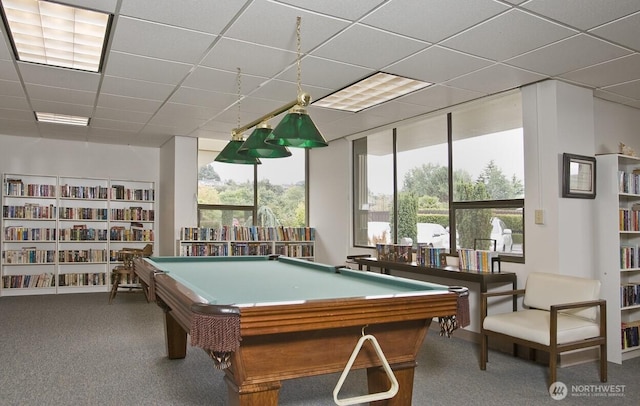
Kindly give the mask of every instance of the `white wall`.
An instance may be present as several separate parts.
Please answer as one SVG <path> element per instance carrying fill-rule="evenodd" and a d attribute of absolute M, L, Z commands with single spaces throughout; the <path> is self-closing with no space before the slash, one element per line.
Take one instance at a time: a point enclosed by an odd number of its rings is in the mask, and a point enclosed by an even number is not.
<path fill-rule="evenodd" d="M 608 101 L 595 98 L 594 103 L 595 148 L 596 154 L 615 153 L 619 153 L 618 144 L 621 142 L 634 149 L 637 156 L 640 156 L 640 110 Z"/>
<path fill-rule="evenodd" d="M 175 137 L 160 148 L 160 174 L 162 193 L 158 198 L 164 203 L 159 216 L 159 226 L 162 236 L 159 246 L 159 254 L 165 256 L 177 255 L 177 241 L 180 236 L 180 228 L 187 226 L 197 227 L 197 174 L 198 168 L 197 163 L 198 147 L 197 138 L 185 137 Z"/>
<path fill-rule="evenodd" d="M 344 264 L 351 242 L 351 227 L 350 223 L 351 203 L 350 175 L 351 169 L 349 147 L 349 142 L 343 139 L 330 142 L 328 147 L 313 149 L 309 151 L 309 222 L 311 226 L 316 228 L 316 235 L 315 258 L 317 262 L 335 265 Z"/>

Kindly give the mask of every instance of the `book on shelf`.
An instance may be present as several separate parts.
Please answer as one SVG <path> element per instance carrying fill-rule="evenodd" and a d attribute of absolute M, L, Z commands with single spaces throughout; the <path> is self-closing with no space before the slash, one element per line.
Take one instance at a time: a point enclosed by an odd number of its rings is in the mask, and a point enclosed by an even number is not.
<path fill-rule="evenodd" d="M 626 349 L 640 346 L 639 338 L 640 320 L 629 322 L 621 322 L 621 341 L 622 349 Z"/>
<path fill-rule="evenodd" d="M 495 251 L 467 249 L 458 249 L 459 259 L 459 268 L 463 270 L 469 270 L 483 272 L 492 272 L 495 259 L 497 259 L 499 254 Z"/>

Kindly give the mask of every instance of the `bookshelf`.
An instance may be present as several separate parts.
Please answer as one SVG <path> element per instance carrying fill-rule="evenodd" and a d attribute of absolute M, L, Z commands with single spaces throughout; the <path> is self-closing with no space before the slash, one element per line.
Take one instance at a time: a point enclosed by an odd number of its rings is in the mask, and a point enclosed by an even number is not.
<path fill-rule="evenodd" d="M 608 360 L 621 364 L 624 360 L 640 356 L 640 348 L 637 344 L 637 334 L 635 345 L 630 345 L 629 336 L 625 337 L 635 327 L 635 332 L 640 322 L 640 303 L 637 295 L 640 290 L 640 264 L 639 260 L 640 234 L 640 174 L 633 174 L 634 170 L 640 171 L 640 158 L 616 154 L 597 155 L 597 194 L 596 198 L 597 212 L 597 265 L 602 285 L 602 297 L 607 300 Z M 636 293 L 635 299 L 633 295 L 634 288 Z M 628 292 L 632 293 L 625 297 Z"/>
<path fill-rule="evenodd" d="M 94 292 L 107 292 L 110 284 L 110 270 L 118 263 L 116 252 L 125 247 L 142 247 L 148 243 L 153 243 L 154 215 L 154 182 L 123 181 L 100 178 L 89 178 L 19 174 L 3 174 L 2 254 L 0 295 L 17 295 Z"/>
<path fill-rule="evenodd" d="M 275 254 L 304 259 L 313 261 L 315 257 L 315 229 L 310 227 L 238 227 L 226 226 L 219 228 L 182 227 L 177 249 L 180 256 L 227 256 L 250 255 L 268 255 Z"/>

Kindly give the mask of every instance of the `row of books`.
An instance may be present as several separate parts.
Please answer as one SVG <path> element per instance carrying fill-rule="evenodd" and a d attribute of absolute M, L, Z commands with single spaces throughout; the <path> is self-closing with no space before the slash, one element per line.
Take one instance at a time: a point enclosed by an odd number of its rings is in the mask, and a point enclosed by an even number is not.
<path fill-rule="evenodd" d="M 629 283 L 621 285 L 620 290 L 621 307 L 626 307 L 640 305 L 640 284 L 634 283 Z"/>
<path fill-rule="evenodd" d="M 639 250 L 638 252 L 639 247 L 636 245 L 623 245 L 620 249 L 620 268 L 625 269 L 640 268 L 640 259 L 638 256 Z"/>
<path fill-rule="evenodd" d="M 108 218 L 108 210 L 105 208 L 88 208 L 66 207 L 60 207 L 58 210 L 59 219 L 72 220 L 102 220 L 106 221 Z"/>
<path fill-rule="evenodd" d="M 412 247 L 411 245 L 383 244 L 376 244 L 376 252 L 378 260 L 392 262 L 411 263 L 413 258 Z"/>
<path fill-rule="evenodd" d="M 7 250 L 2 252 L 2 259 L 4 264 L 51 264 L 55 263 L 56 257 L 56 250 L 45 250 L 29 247 L 18 250 Z"/>
<path fill-rule="evenodd" d="M 621 339 L 622 349 L 625 349 L 640 346 L 639 339 L 640 320 L 636 321 L 630 322 L 623 322 L 621 325 Z"/>
<path fill-rule="evenodd" d="M 416 264 L 420 266 L 440 267 L 442 266 L 441 255 L 448 251 L 444 248 L 434 248 L 426 244 L 418 243 L 416 250 Z"/>
<path fill-rule="evenodd" d="M 493 258 L 498 258 L 498 252 L 494 251 L 466 249 L 458 249 L 459 263 L 459 268 L 462 270 L 469 270 L 483 272 L 491 272 L 494 262 Z"/>
<path fill-rule="evenodd" d="M 306 244 L 276 244 L 275 249 L 275 254 L 298 258 L 305 257 L 314 257 L 314 247 L 310 245 Z"/>
<path fill-rule="evenodd" d="M 66 184 L 60 186 L 60 198 L 87 199 L 106 200 L 109 195 L 109 189 L 104 186 L 74 186 Z"/>
<path fill-rule="evenodd" d="M 155 193 L 154 189 L 134 189 L 128 188 L 123 185 L 112 185 L 110 189 L 109 195 L 110 199 L 120 200 L 139 201 L 155 201 Z"/>
<path fill-rule="evenodd" d="M 229 248 L 227 244 L 216 244 L 196 243 L 180 246 L 180 256 L 229 256 Z"/>
<path fill-rule="evenodd" d="M 252 255 L 268 255 L 272 254 L 272 244 L 268 243 L 231 243 L 231 251 L 233 256 Z"/>
<path fill-rule="evenodd" d="M 56 219 L 56 207 L 53 205 L 41 205 L 33 203 L 28 203 L 20 206 L 11 206 L 7 205 L 3 206 L 3 218 L 30 219 Z"/>
<path fill-rule="evenodd" d="M 55 241 L 57 229 L 53 228 L 32 228 L 17 226 L 10 226 L 4 228 L 4 240 L 9 241 Z"/>
<path fill-rule="evenodd" d="M 67 286 L 105 286 L 107 281 L 106 274 L 107 273 L 101 272 L 97 273 L 66 273 L 58 275 L 58 286 L 62 287 Z"/>
<path fill-rule="evenodd" d="M 640 231 L 640 206 L 634 204 L 631 209 L 619 208 L 619 231 Z"/>
<path fill-rule="evenodd" d="M 132 207 L 124 209 L 111 209 L 111 219 L 121 221 L 155 221 L 155 211 L 152 209 L 144 209 L 141 207 Z"/>
<path fill-rule="evenodd" d="M 2 288 L 33 288 L 50 287 L 55 286 L 55 279 L 53 273 L 41 273 L 43 274 L 31 275 L 30 274 L 24 275 L 6 275 L 2 277 Z"/>
<path fill-rule="evenodd" d="M 618 171 L 618 189 L 619 193 L 640 194 L 640 169 L 636 169 L 631 172 Z"/>
<path fill-rule="evenodd" d="M 115 226 L 110 229 L 110 241 L 154 241 L 154 231 L 150 229 L 144 229 L 140 227 L 136 227 L 126 228 L 123 226 Z"/>
<path fill-rule="evenodd" d="M 56 189 L 55 185 L 41 184 L 26 184 L 20 179 L 5 179 L 3 191 L 5 196 L 30 197 L 56 197 Z"/>
<path fill-rule="evenodd" d="M 109 234 L 108 229 L 100 229 L 81 227 L 66 229 L 59 229 L 59 241 L 107 241 Z"/>
<path fill-rule="evenodd" d="M 290 227 L 280 226 L 270 227 L 248 226 L 223 226 L 219 228 L 195 227 L 185 227 L 181 228 L 181 240 L 186 241 L 315 241 L 315 228 L 309 227 Z"/>
<path fill-rule="evenodd" d="M 58 261 L 61 263 L 92 263 L 107 262 L 107 251 L 104 249 L 90 249 L 88 250 L 62 250 L 58 251 Z"/>

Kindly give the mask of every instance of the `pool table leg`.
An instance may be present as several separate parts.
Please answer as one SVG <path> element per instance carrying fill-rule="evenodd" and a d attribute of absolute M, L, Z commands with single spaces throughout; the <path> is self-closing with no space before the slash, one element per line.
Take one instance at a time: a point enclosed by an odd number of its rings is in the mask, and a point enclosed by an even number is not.
<path fill-rule="evenodd" d="M 186 357 L 187 343 L 187 333 L 172 315 L 170 311 L 165 311 L 165 329 L 168 358 L 171 359 L 181 359 Z"/>
<path fill-rule="evenodd" d="M 238 387 L 229 376 L 225 376 L 225 381 L 227 385 L 228 389 L 229 406 L 277 406 L 278 404 L 279 391 L 281 387 L 280 381 L 246 385 Z"/>
<path fill-rule="evenodd" d="M 410 362 L 406 363 L 390 365 L 399 385 L 398 393 L 393 398 L 374 402 L 370 402 L 370 406 L 412 406 L 412 398 L 414 374 L 416 362 Z M 377 393 L 389 391 L 390 383 L 386 373 L 382 367 L 367 368 L 368 386 L 369 393 Z"/>

